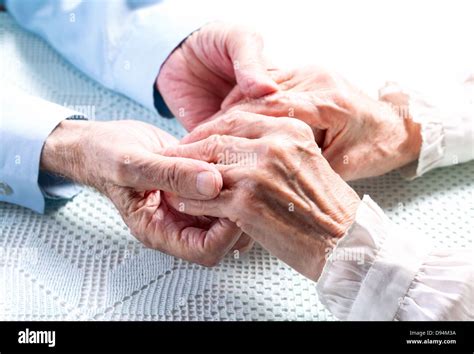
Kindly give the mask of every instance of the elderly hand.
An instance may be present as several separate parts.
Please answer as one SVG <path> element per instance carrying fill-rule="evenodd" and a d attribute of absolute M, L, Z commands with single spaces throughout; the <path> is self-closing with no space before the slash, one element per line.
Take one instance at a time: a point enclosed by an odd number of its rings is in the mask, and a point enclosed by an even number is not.
<path fill-rule="evenodd" d="M 413 122 L 407 114 L 408 97 L 398 97 L 384 96 L 384 102 L 373 100 L 339 76 L 317 67 L 310 67 L 287 72 L 273 71 L 273 78 L 279 85 L 280 90 L 264 97 L 252 100 L 242 96 L 237 88 L 233 90 L 223 104 L 223 110 L 241 110 L 278 117 L 290 116 L 302 120 L 311 126 L 317 142 L 333 169 L 346 180 L 351 180 L 380 175 L 407 164 L 418 158 L 421 144 L 421 137 L 419 125 Z"/>
<path fill-rule="evenodd" d="M 93 122 L 64 120 L 47 139 L 42 153 L 41 162 L 42 169 L 65 176 L 73 180 L 96 188 L 110 198 L 118 210 L 133 235 L 146 245 L 178 257 L 209 266 L 216 264 L 233 247 L 246 248 L 251 242 L 246 235 L 238 242 L 241 231 L 233 222 L 222 218 L 196 217 L 186 215 L 173 208 L 162 197 L 162 191 L 172 192 L 184 196 L 201 199 L 213 198 L 218 194 L 222 186 L 222 178 L 216 168 L 207 163 L 184 158 L 171 158 L 160 155 L 159 151 L 165 147 L 177 144 L 177 140 L 165 132 L 151 125 L 137 121 Z"/>
<path fill-rule="evenodd" d="M 301 273 L 312 279 L 318 279 L 325 263 L 325 257 L 352 223 L 360 200 L 356 193 L 334 172 L 321 154 L 309 125 L 295 119 L 285 118 L 276 119 L 251 113 L 231 112 L 198 127 L 184 139 L 183 144 L 166 148 L 163 155 L 200 159 L 215 163 L 223 176 L 224 188 L 217 198 L 205 201 L 179 197 L 171 194 L 165 194 L 166 199 L 175 207 L 191 215 L 208 215 L 228 218 L 273 254 Z"/>
<path fill-rule="evenodd" d="M 163 65 L 158 76 L 156 84 L 164 100 L 172 112 L 189 132 L 203 121 L 218 112 L 224 99 L 235 85 L 244 97 L 257 98 L 276 91 L 277 87 L 267 73 L 262 54 L 263 43 L 261 37 L 255 33 L 239 26 L 220 23 L 212 23 L 203 27 L 189 36 L 180 47 L 173 52 Z"/>

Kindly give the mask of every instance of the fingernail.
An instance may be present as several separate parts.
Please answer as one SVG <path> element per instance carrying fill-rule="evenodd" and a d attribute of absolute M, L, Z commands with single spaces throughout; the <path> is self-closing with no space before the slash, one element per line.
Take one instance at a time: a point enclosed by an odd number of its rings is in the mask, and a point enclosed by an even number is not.
<path fill-rule="evenodd" d="M 215 174 L 211 172 L 205 171 L 206 172 L 202 172 L 198 173 L 196 181 L 196 187 L 198 192 L 202 195 L 208 197 L 212 197 L 216 195 L 217 186 L 217 182 Z"/>

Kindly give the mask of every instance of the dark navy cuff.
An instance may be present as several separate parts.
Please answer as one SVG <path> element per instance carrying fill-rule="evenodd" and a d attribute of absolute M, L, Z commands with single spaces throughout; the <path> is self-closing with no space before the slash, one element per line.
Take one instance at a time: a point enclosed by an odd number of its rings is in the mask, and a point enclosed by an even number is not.
<path fill-rule="evenodd" d="M 156 86 L 156 82 L 153 85 L 153 100 L 154 106 L 155 108 L 162 117 L 169 118 L 173 118 L 174 116 L 173 114 L 168 107 L 159 91 Z"/>

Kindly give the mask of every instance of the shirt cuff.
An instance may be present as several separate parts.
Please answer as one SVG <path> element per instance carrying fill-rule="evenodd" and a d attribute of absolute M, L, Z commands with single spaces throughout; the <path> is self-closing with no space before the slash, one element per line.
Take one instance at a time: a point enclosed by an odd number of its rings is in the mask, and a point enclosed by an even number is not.
<path fill-rule="evenodd" d="M 172 2 L 163 2 L 147 8 L 138 14 L 135 26 L 130 26 L 130 32 L 121 39 L 121 44 L 117 47 L 121 49 L 114 64 L 113 71 L 115 85 L 114 89 L 126 95 L 150 109 L 155 109 L 153 92 L 151 89 L 155 84 L 160 68 L 174 49 L 178 46 L 193 32 L 214 19 L 213 15 L 197 14 L 192 15 L 187 12 L 183 12 L 181 8 Z"/>
<path fill-rule="evenodd" d="M 414 98 L 410 100 L 410 112 L 415 122 L 421 125 L 422 144 L 418 161 L 401 169 L 400 171 L 403 177 L 411 179 L 420 176 L 429 171 L 435 168 L 453 165 L 471 160 L 474 156 L 474 112 L 467 105 L 465 110 L 456 112 L 454 106 L 452 112 L 446 112 L 439 108 L 433 106 L 418 98 Z"/>
<path fill-rule="evenodd" d="M 413 90 L 404 90 L 395 83 L 386 86 L 379 91 L 381 95 L 391 92 L 402 92 L 409 97 L 409 112 L 412 119 L 421 126 L 422 143 L 418 160 L 403 167 L 399 171 L 404 178 L 411 179 L 418 177 L 435 168 L 453 165 L 474 159 L 474 105 L 466 93 L 469 89 L 467 85 L 454 88 L 445 94 L 455 96 L 437 104 L 432 103 L 433 99 L 429 100 Z"/>
<path fill-rule="evenodd" d="M 421 265 L 423 259 L 428 251 L 428 247 L 422 237 L 397 229 L 396 225 L 392 224 L 379 207 L 366 194 L 361 202 L 357 212 L 355 220 L 348 232 L 338 243 L 327 262 L 317 286 L 319 296 L 323 304 L 338 318 L 342 320 L 393 320 L 400 304 Z"/>
<path fill-rule="evenodd" d="M 355 221 L 344 237 L 340 240 L 327 261 L 317 286 L 318 293 L 321 301 L 336 317 L 342 320 L 426 320 L 463 319 L 470 314 L 464 315 L 472 297 L 472 264 L 466 257 L 467 250 L 459 252 L 451 251 L 432 251 L 430 243 L 426 237 L 403 229 L 392 223 L 369 196 L 364 196 L 357 212 Z"/>
<path fill-rule="evenodd" d="M 164 99 L 154 83 L 153 84 L 153 98 L 154 106 L 159 115 L 165 118 L 173 118 L 174 116 L 164 100 Z"/>
<path fill-rule="evenodd" d="M 55 189 L 53 193 L 55 197 L 61 196 L 61 188 L 59 184 L 53 187 L 52 181 L 45 184 L 43 189 L 40 183 L 46 181 L 40 175 L 40 161 L 43 145 L 49 135 L 61 121 L 69 117 L 78 116 L 77 112 L 44 100 L 26 95 L 11 95 L 3 101 L 2 124 L 0 131 L 2 146 L 2 150 L 0 154 L 0 187 L 0 201 L 21 205 L 40 213 L 44 213 L 45 201 L 45 196 L 51 196 L 47 191 Z M 66 197 L 71 196 L 71 189 L 62 191 Z M 77 193 L 77 186 L 74 187 Z"/>
<path fill-rule="evenodd" d="M 78 184 L 64 177 L 42 171 L 40 171 L 38 181 L 39 186 L 43 194 L 44 198 L 53 200 L 64 199 L 70 199 L 76 195 L 81 191 L 82 187 Z"/>

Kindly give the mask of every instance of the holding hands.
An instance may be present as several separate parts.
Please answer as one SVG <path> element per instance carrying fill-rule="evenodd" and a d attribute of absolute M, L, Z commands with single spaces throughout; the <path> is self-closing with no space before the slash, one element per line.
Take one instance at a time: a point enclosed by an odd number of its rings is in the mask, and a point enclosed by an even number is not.
<path fill-rule="evenodd" d="M 233 223 L 227 219 L 208 217 L 198 217 L 187 215 L 169 205 L 163 197 L 163 191 L 173 192 L 189 197 L 208 199 L 217 196 L 222 186 L 222 179 L 218 170 L 213 166 L 205 162 L 186 158 L 170 158 L 158 153 L 164 148 L 178 144 L 176 138 L 153 126 L 139 121 L 96 122 L 65 120 L 52 133 L 45 144 L 42 155 L 42 168 L 49 171 L 96 188 L 110 199 L 118 210 L 133 235 L 147 246 L 203 265 L 214 265 L 234 247 L 241 249 L 252 243 L 247 236 L 238 241 L 242 231 Z"/>
<path fill-rule="evenodd" d="M 223 177 L 224 187 L 218 197 L 205 201 L 166 194 L 166 199 L 173 207 L 195 216 L 207 215 L 229 219 L 269 251 L 298 271 L 312 279 L 317 280 L 325 264 L 325 257 L 352 223 L 360 200 L 356 193 L 333 171 L 315 143 L 313 133 L 308 125 L 298 120 L 287 118 L 276 119 L 252 113 L 233 111 L 198 127 L 183 140 L 183 144 L 169 147 L 162 152 L 167 156 L 199 159 L 216 164 Z"/>
<path fill-rule="evenodd" d="M 421 137 L 419 125 L 413 122 L 408 113 L 408 100 L 406 96 L 398 95 L 386 95 L 379 101 L 372 99 L 338 75 L 317 67 L 309 67 L 290 71 L 273 71 L 272 75 L 279 86 L 279 91 L 258 99 L 245 98 L 236 87 L 223 104 L 223 110 L 240 110 L 278 117 L 286 117 L 290 116 L 303 121 L 311 127 L 324 156 L 329 162 L 332 168 L 346 180 L 352 180 L 380 175 L 410 163 L 418 158 L 421 144 Z"/>
<path fill-rule="evenodd" d="M 380 175 L 407 164 L 418 158 L 421 142 L 420 128 L 406 115 L 408 103 L 404 96 L 384 96 L 381 101 L 373 100 L 339 76 L 317 67 L 310 67 L 291 71 L 272 70 L 269 74 L 278 85 L 278 90 L 261 97 L 251 98 L 237 85 L 228 93 L 218 113 L 208 112 L 208 119 L 200 119 L 201 125 L 191 125 L 192 132 L 182 140 L 181 144 L 166 148 L 162 153 L 167 156 L 198 159 L 215 164 L 223 178 L 223 188 L 218 197 L 210 200 L 199 200 L 167 193 L 165 198 L 173 207 L 193 216 L 210 216 L 229 219 L 270 252 L 304 275 L 315 280 L 319 278 L 329 253 L 353 222 L 360 199 L 344 181 Z"/>
<path fill-rule="evenodd" d="M 325 257 L 352 224 L 360 200 L 358 195 L 343 181 L 382 174 L 417 159 L 421 139 L 417 125 L 395 112 L 388 103 L 372 100 L 338 76 L 318 68 L 306 68 L 292 71 L 268 70 L 262 55 L 262 39 L 255 33 L 237 26 L 214 23 L 205 26 L 192 34 L 169 56 L 156 80 L 156 86 L 172 112 L 190 133 L 179 145 L 175 138 L 155 127 L 138 121 L 100 122 L 63 121 L 46 141 L 42 154 L 41 168 L 94 187 L 111 199 L 133 234 L 147 246 L 203 265 L 215 265 L 228 251 L 249 249 L 255 240 L 272 253 L 306 276 L 317 280 L 325 263 Z"/>
<path fill-rule="evenodd" d="M 215 167 L 203 161 L 183 158 L 169 158 L 159 153 L 163 148 L 178 144 L 177 139 L 154 126 L 137 121 L 83 122 L 65 120 L 60 123 L 46 141 L 41 158 L 41 169 L 67 177 L 74 181 L 94 187 L 111 199 L 132 233 L 147 246 L 204 265 L 215 265 L 229 250 L 245 251 L 253 245 L 253 240 L 226 218 L 196 217 L 185 214 L 169 205 L 163 197 L 163 191 L 171 192 L 191 198 L 206 199 L 217 197 L 222 186 L 222 177 Z M 267 74 L 262 56 L 262 41 L 258 34 L 238 26 L 215 23 L 205 26 L 191 35 L 170 56 L 164 64 L 156 81 L 156 85 L 171 110 L 189 131 L 205 119 L 219 111 L 223 100 L 236 84 L 247 97 L 256 98 L 275 91 L 278 87 Z"/>

